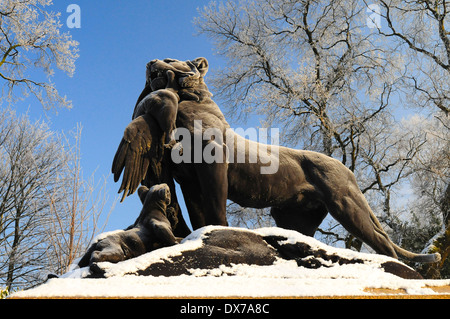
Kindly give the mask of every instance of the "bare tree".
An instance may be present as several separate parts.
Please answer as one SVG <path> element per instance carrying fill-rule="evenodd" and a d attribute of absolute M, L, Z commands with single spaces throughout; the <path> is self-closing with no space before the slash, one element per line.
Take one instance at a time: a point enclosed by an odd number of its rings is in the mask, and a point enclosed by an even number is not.
<path fill-rule="evenodd" d="M 253 209 L 242 207 L 230 201 L 227 206 L 227 216 L 230 224 L 236 227 L 242 227 L 252 229 L 275 226 L 274 220 L 270 217 L 270 213 L 269 209 Z"/>
<path fill-rule="evenodd" d="M 427 0 L 413 1 L 383 0 L 379 2 L 381 7 L 380 14 L 382 18 L 377 28 L 378 32 L 388 43 L 391 50 L 403 55 L 405 63 L 401 84 L 405 94 L 405 100 L 410 106 L 419 107 L 421 112 L 434 120 L 422 118 L 422 122 L 427 124 L 427 144 L 426 151 L 421 153 L 414 164 L 414 178 L 412 183 L 416 193 L 420 194 L 411 209 L 415 215 L 419 215 L 418 222 L 427 225 L 427 221 L 435 220 L 436 216 L 440 215 L 438 224 L 442 230 L 434 237 L 427 249 L 440 252 L 443 258 L 439 264 L 431 267 L 425 267 L 430 276 L 435 277 L 446 272 L 446 276 L 450 276 L 450 263 L 446 259 L 450 252 L 450 224 L 448 218 L 448 191 L 450 187 L 449 166 L 448 160 L 449 156 L 448 149 L 450 141 L 450 127 L 448 123 L 450 108 L 450 31 L 450 2 L 443 0 Z M 415 122 L 416 127 L 424 127 Z"/>
<path fill-rule="evenodd" d="M 14 285 L 28 284 L 36 282 L 39 271 L 43 268 L 47 250 L 45 228 L 48 221 L 46 214 L 48 206 L 48 190 L 62 187 L 52 177 L 62 170 L 68 159 L 57 138 L 42 121 L 31 124 L 25 116 L 17 118 L 11 110 L 2 111 L 1 143 L 0 204 L 0 246 L 2 250 L 0 257 L 0 276 L 8 288 Z"/>
<path fill-rule="evenodd" d="M 434 106 L 448 115 L 450 111 L 450 58 L 450 7 L 450 1 L 439 0 L 402 1 L 397 0 L 379 0 L 382 9 L 380 13 L 383 19 L 378 27 L 379 34 L 391 40 L 393 51 L 404 52 L 406 67 L 404 77 L 405 85 L 413 98 L 409 100 L 411 104 L 427 108 Z"/>
<path fill-rule="evenodd" d="M 81 254 L 88 244 L 95 231 L 99 231 L 96 224 L 103 207 L 103 193 L 99 193 L 93 186 L 93 181 L 88 182 L 83 179 L 80 165 L 79 142 L 71 147 L 63 137 L 50 130 L 46 123 L 39 121 L 31 124 L 27 116 L 16 117 L 15 112 L 8 109 L 1 112 L 0 137 L 0 285 L 9 289 L 30 287 L 44 281 L 46 273 L 53 272 L 62 273 L 73 260 Z"/>
<path fill-rule="evenodd" d="M 97 183 L 93 173 L 89 179 L 84 179 L 81 164 L 81 138 L 82 128 L 79 124 L 76 131 L 72 134 L 73 138 L 65 140 L 65 145 L 72 145 L 69 154 L 69 161 L 61 172 L 53 177 L 61 181 L 63 185 L 60 189 L 54 189 L 50 196 L 49 210 L 48 243 L 49 250 L 47 254 L 50 261 L 49 267 L 45 271 L 60 275 L 66 273 L 75 260 L 84 254 L 89 243 L 93 240 L 95 235 L 102 231 L 106 221 L 100 226 L 99 219 L 102 215 L 107 201 L 106 178 Z M 106 220 L 114 207 L 115 201 L 106 216 Z"/>
<path fill-rule="evenodd" d="M 77 57 L 77 44 L 68 33 L 60 33 L 61 24 L 58 19 L 60 14 L 44 10 L 52 4 L 52 0 L 1 0 L 0 5 L 0 79 L 4 79 L 4 88 L 1 96 L 11 102 L 18 98 L 33 94 L 46 109 L 61 107 L 71 107 L 71 102 L 59 95 L 54 83 L 49 79 L 54 73 L 54 66 L 72 76 L 75 69 L 75 61 Z M 41 75 L 37 74 L 32 76 L 30 74 L 31 69 L 41 71 Z M 18 94 L 14 92 L 20 90 Z"/>
<path fill-rule="evenodd" d="M 388 99 L 394 75 L 386 69 L 387 60 L 382 56 L 383 50 L 374 46 L 374 34 L 365 32 L 365 10 L 354 1 L 332 1 L 327 4 L 320 4 L 314 1 L 242 1 L 240 7 L 231 1 L 219 6 L 212 4 L 203 10 L 197 24 L 199 30 L 211 37 L 221 53 L 228 58 L 228 66 L 213 79 L 218 96 L 228 98 L 224 101 L 232 115 L 240 111 L 264 113 L 270 122 L 275 121 L 287 125 L 295 141 L 302 140 L 305 148 L 314 148 L 330 155 L 339 147 L 344 164 L 348 161 L 352 136 L 359 133 L 358 127 L 352 127 L 370 119 L 386 107 L 384 100 L 378 105 L 373 103 L 369 106 L 359 100 L 357 93 L 363 90 L 374 101 L 382 94 L 382 98 Z M 383 75 L 390 80 L 378 87 L 374 77 Z"/>
<path fill-rule="evenodd" d="M 411 177 L 411 184 L 415 197 L 408 207 L 414 218 L 408 222 L 404 238 L 405 243 L 411 247 L 418 246 L 425 247 L 424 252 L 440 252 L 442 261 L 433 265 L 421 265 L 421 272 L 428 278 L 446 278 L 450 277 L 450 226 L 450 189 L 449 185 L 450 177 L 450 118 L 446 116 L 428 119 L 418 116 L 410 120 L 412 127 L 422 127 L 426 131 L 428 150 L 420 153 L 413 161 L 414 173 Z M 431 239 L 426 234 L 431 235 Z"/>

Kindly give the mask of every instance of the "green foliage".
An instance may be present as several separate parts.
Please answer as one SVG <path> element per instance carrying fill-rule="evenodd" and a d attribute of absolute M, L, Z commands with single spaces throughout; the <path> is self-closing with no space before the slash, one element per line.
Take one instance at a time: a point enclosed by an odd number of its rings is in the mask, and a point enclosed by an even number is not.
<path fill-rule="evenodd" d="M 424 278 L 435 279 L 450 279 L 450 258 L 448 258 L 450 254 L 450 223 L 446 229 L 441 235 L 434 239 L 433 244 L 429 251 L 431 253 L 439 253 L 441 256 L 441 261 L 437 263 L 429 264 L 422 265 L 418 270 Z"/>
<path fill-rule="evenodd" d="M 0 299 L 4 299 L 8 298 L 11 294 L 23 290 L 21 289 L 13 288 L 12 290 L 8 287 L 2 288 L 1 286 L 0 288 Z"/>
<path fill-rule="evenodd" d="M 6 286 L 6 288 L 0 288 L 0 299 L 5 299 L 9 294 L 9 290 Z"/>
<path fill-rule="evenodd" d="M 431 238 L 435 236 L 442 228 L 441 223 L 438 216 L 429 216 L 429 218 L 424 221 L 419 218 L 413 211 L 411 214 L 411 219 L 404 224 L 402 228 L 401 243 L 399 243 L 402 247 L 408 250 L 415 252 L 421 252 L 427 245 Z"/>

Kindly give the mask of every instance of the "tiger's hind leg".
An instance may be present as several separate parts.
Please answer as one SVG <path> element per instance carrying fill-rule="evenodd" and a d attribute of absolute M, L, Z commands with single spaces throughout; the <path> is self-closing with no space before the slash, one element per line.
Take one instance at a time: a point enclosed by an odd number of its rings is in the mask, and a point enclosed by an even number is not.
<path fill-rule="evenodd" d="M 313 236 L 321 223 L 328 213 L 326 207 L 320 203 L 311 204 L 313 203 L 294 203 L 296 204 L 279 207 L 271 207 L 271 214 L 275 221 L 278 227 L 297 231 L 308 236 Z"/>

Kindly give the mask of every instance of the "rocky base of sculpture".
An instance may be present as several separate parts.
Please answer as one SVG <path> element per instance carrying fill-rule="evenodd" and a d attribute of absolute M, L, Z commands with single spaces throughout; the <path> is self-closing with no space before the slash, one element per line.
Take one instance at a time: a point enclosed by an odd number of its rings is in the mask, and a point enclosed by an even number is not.
<path fill-rule="evenodd" d="M 422 296 L 436 298 L 448 298 L 450 294 L 450 280 L 425 280 L 415 271 L 396 259 L 376 254 L 354 252 L 350 250 L 331 247 L 297 232 L 274 227 L 251 230 L 227 227 L 207 226 L 194 232 L 177 245 L 158 249 L 134 258 L 116 263 L 100 262 L 88 267 L 74 269 L 59 278 L 50 279 L 42 285 L 27 291 L 16 293 L 12 298 L 198 298 L 312 298 L 323 297 L 327 298 L 389 296 Z"/>
<path fill-rule="evenodd" d="M 216 270 L 228 268 L 238 264 L 264 266 L 272 266 L 283 261 L 295 261 L 298 267 L 309 269 L 327 268 L 344 265 L 355 264 L 376 266 L 384 271 L 405 279 L 422 279 L 421 275 L 397 260 L 381 256 L 381 257 L 370 254 L 358 254 L 348 250 L 340 249 L 334 249 L 293 231 L 288 231 L 277 228 L 271 228 L 256 230 L 249 230 L 225 227 L 206 227 L 187 238 L 174 249 L 163 249 L 168 255 L 162 254 L 162 251 L 155 251 L 142 257 L 138 267 L 130 267 L 125 272 L 123 264 L 119 265 L 106 262 L 94 264 L 84 278 L 106 278 L 116 274 L 117 270 L 121 269 L 120 275 L 159 276 L 172 276 L 189 275 L 203 271 L 206 275 L 212 273 Z M 142 261 L 149 257 L 148 264 Z M 136 264 L 130 260 L 128 264 Z M 195 241 L 196 247 L 191 247 Z"/>

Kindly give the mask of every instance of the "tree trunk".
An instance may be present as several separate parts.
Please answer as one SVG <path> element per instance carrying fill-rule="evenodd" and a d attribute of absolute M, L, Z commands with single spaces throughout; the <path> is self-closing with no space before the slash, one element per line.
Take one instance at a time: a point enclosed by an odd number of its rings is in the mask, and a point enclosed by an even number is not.
<path fill-rule="evenodd" d="M 18 210 L 16 216 L 14 226 L 14 237 L 11 252 L 9 258 L 7 277 L 6 282 L 6 286 L 9 292 L 11 289 L 14 279 L 14 274 L 16 267 L 16 259 L 21 236 L 20 227 L 20 222 L 21 214 L 20 210 Z"/>

